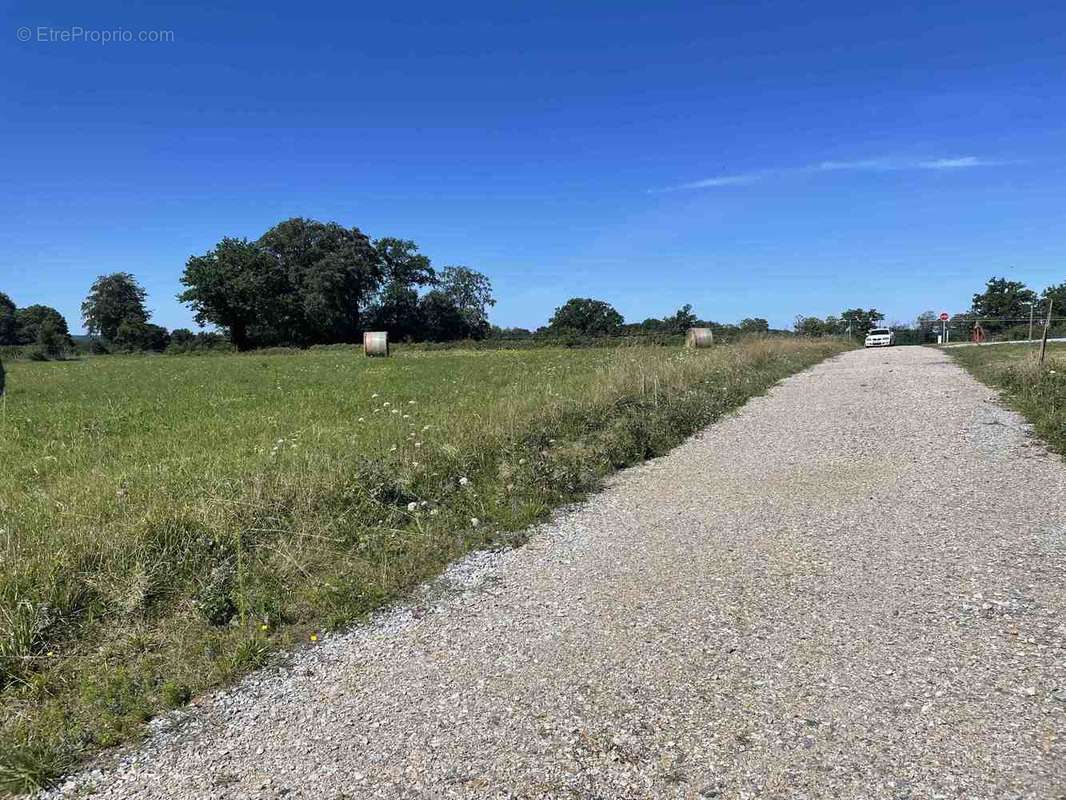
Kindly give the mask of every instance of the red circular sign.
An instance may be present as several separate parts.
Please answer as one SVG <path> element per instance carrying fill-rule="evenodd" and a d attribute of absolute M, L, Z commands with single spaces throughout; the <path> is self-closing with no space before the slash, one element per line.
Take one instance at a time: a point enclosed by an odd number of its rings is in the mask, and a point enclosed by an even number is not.
<path fill-rule="evenodd" d="M 942 321 L 948 321 L 950 318 L 949 314 L 945 312 L 943 312 L 939 315 L 939 319 Z"/>

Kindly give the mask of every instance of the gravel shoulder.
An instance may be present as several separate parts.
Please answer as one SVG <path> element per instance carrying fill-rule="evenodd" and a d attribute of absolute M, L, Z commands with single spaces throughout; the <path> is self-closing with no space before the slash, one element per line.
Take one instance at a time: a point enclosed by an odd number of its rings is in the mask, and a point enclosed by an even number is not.
<path fill-rule="evenodd" d="M 48 796 L 131 798 L 849 798 L 1066 798 L 1066 465 L 1031 438 L 1022 420 L 940 351 L 911 347 L 849 352 L 785 381 L 663 458 L 621 473 L 586 503 L 559 513 L 517 551 L 474 554 L 406 604 L 249 678 L 238 686 L 153 723 L 154 734 L 137 749 L 109 757 Z"/>

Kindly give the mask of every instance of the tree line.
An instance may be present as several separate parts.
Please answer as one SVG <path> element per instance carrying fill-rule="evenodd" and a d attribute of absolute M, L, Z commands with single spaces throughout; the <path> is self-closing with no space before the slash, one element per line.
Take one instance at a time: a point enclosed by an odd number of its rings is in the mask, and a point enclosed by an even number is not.
<path fill-rule="evenodd" d="M 1056 315 L 1051 327 L 1066 328 L 1061 324 L 1066 315 L 1066 282 L 1048 286 L 1038 293 L 1021 282 L 994 276 L 987 280 L 982 290 L 973 294 L 969 309 L 951 314 L 949 324 L 957 335 L 961 332 L 967 335 L 978 322 L 987 335 L 1002 338 L 1024 338 L 1028 333 L 1030 319 L 1035 325 L 1042 325 L 1051 302 Z M 847 335 L 864 336 L 869 329 L 883 323 L 885 315 L 876 309 L 853 308 L 824 318 L 800 315 L 796 317 L 793 328 L 797 334 L 810 336 Z M 897 341 L 904 343 L 918 343 L 935 339 L 935 331 L 940 324 L 938 312 L 924 311 L 911 323 L 893 322 L 887 326 L 897 332 Z"/>
<path fill-rule="evenodd" d="M 196 333 L 184 327 L 171 331 L 152 323 L 145 290 L 129 271 L 98 276 L 81 306 L 82 319 L 96 352 L 177 351 L 231 347 L 241 350 L 274 346 L 306 347 L 315 344 L 356 343 L 364 330 L 387 329 L 394 340 L 439 341 L 489 336 L 488 308 L 495 304 L 489 278 L 471 267 L 456 265 L 437 270 L 413 241 L 390 237 L 372 240 L 357 228 L 293 217 L 276 225 L 255 240 L 227 237 L 206 253 L 188 258 L 180 281 L 185 288 L 177 298 L 192 308 L 197 324 L 218 329 Z M 7 296 L 0 293 L 0 345 L 37 345 L 50 358 L 73 346 L 66 322 L 56 309 L 38 305 L 19 310 Z"/>
<path fill-rule="evenodd" d="M 512 339 L 535 338 L 553 339 L 638 336 L 673 336 L 683 334 L 691 327 L 709 327 L 718 334 L 763 333 L 770 330 L 768 321 L 761 318 L 748 318 L 735 325 L 700 319 L 694 312 L 691 304 L 685 304 L 672 314 L 661 318 L 648 318 L 636 323 L 626 323 L 621 313 L 606 301 L 592 298 L 571 298 L 555 310 L 546 325 L 533 330 L 522 328 L 493 328 L 489 334 L 494 337 Z"/>
<path fill-rule="evenodd" d="M 953 314 L 950 323 L 954 327 L 970 328 L 979 323 L 987 334 L 1001 338 L 1021 338 L 1028 333 L 1030 319 L 1035 326 L 1043 324 L 1050 309 L 1054 315 L 1052 326 L 1066 317 L 1066 281 L 1045 287 L 1039 294 L 1022 282 L 994 276 L 986 282 L 984 290 L 974 294 L 970 309 Z M 936 323 L 936 317 L 929 311 L 918 318 L 919 327 Z"/>

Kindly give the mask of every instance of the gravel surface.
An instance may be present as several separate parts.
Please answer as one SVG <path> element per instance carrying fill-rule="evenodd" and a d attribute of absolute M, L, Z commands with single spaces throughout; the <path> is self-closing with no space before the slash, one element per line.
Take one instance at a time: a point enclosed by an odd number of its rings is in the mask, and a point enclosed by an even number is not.
<path fill-rule="evenodd" d="M 1025 425 L 942 353 L 921 347 L 851 352 L 793 377 L 661 459 L 618 475 L 603 492 L 538 529 L 524 549 L 467 558 L 404 606 L 296 655 L 286 667 L 257 673 L 233 690 L 206 698 L 197 707 L 156 721 L 149 741 L 72 779 L 59 794 L 122 798 L 816 798 L 1060 798 L 1066 789 L 1066 465 L 1030 438 Z"/>

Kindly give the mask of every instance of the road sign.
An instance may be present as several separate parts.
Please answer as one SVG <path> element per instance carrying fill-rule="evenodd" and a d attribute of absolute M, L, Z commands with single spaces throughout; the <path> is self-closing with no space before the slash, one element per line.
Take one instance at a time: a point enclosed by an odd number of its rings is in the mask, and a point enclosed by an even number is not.
<path fill-rule="evenodd" d="M 945 322 L 949 320 L 950 319 L 950 315 L 946 312 L 942 312 L 939 316 L 939 320 Z"/>

